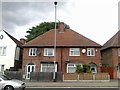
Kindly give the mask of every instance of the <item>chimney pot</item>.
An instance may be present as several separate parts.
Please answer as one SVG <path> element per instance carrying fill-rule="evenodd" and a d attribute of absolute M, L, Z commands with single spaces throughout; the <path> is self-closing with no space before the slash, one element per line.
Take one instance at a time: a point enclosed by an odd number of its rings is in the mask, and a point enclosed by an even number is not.
<path fill-rule="evenodd" d="M 64 32 L 65 28 L 64 27 L 64 22 L 60 22 L 60 27 L 59 25 L 60 32 Z"/>

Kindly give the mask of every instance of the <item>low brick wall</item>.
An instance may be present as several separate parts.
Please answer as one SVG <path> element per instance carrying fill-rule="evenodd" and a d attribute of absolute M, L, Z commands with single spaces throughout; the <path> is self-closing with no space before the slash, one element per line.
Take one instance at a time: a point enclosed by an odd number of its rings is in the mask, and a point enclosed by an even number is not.
<path fill-rule="evenodd" d="M 78 74 L 79 76 L 79 80 L 92 80 L 93 78 L 93 74 L 91 73 L 81 73 L 83 74 Z"/>
<path fill-rule="evenodd" d="M 99 73 L 95 74 L 95 80 L 106 80 L 110 79 L 109 75 L 107 74 L 109 73 Z"/>
<path fill-rule="evenodd" d="M 65 73 L 63 76 L 63 80 L 78 80 L 78 74 L 74 73 L 69 74 Z"/>
<path fill-rule="evenodd" d="M 76 81 L 89 80 L 110 80 L 109 74 L 107 73 L 99 73 L 95 74 L 89 73 L 79 73 L 81 74 L 73 73 L 75 74 L 69 73 L 64 73 L 63 76 L 63 81 Z"/>

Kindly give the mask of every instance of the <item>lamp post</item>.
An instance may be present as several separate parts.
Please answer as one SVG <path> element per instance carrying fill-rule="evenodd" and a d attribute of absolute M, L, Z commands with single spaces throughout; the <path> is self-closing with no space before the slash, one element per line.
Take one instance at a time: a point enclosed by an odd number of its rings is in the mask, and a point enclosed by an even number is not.
<path fill-rule="evenodd" d="M 55 28 L 54 32 L 55 30 L 54 35 L 54 68 L 53 77 L 54 82 L 56 78 L 55 72 L 56 64 L 56 8 L 57 2 L 56 1 L 54 2 L 55 8 Z"/>

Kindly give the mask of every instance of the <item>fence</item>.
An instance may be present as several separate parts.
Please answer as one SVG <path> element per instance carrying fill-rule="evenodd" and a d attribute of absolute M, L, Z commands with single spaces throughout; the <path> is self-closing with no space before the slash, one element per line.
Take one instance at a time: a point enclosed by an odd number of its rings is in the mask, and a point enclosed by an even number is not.
<path fill-rule="evenodd" d="M 60 72 L 56 72 L 55 74 L 57 75 L 55 75 L 56 77 L 55 81 L 57 82 L 68 81 L 95 81 L 93 80 L 97 81 L 101 80 L 102 81 L 109 81 L 110 79 L 110 77 L 108 73 L 99 73 L 95 74 L 89 73 L 79 73 L 81 74 L 75 73 L 64 73 L 64 74 Z M 53 72 L 31 72 L 30 75 L 30 80 L 28 81 L 34 81 L 45 82 L 49 82 L 53 81 Z M 23 79 L 23 73 L 20 71 L 5 71 L 4 73 L 9 77 L 12 79 L 24 80 Z"/>
<path fill-rule="evenodd" d="M 109 81 L 110 79 L 110 77 L 108 73 L 99 73 L 95 74 L 89 73 L 79 73 L 81 74 L 73 73 L 75 74 L 69 73 L 70 74 L 66 73 L 63 75 L 63 81 L 94 81 L 92 80 L 99 81 Z"/>
<path fill-rule="evenodd" d="M 3 73 L 9 77 L 9 78 L 14 79 L 22 80 L 23 78 L 22 77 L 23 73 L 20 71 L 6 71 Z"/>
<path fill-rule="evenodd" d="M 48 82 L 53 81 L 53 72 L 31 72 L 30 75 L 30 81 L 37 81 L 46 82 L 47 81 Z M 55 81 L 60 82 L 62 82 L 62 75 L 64 75 L 60 72 L 56 72 L 55 74 L 56 78 Z"/>
<path fill-rule="evenodd" d="M 113 79 L 113 67 L 101 67 L 101 72 L 106 73 L 108 73 L 110 75 L 110 79 Z"/>

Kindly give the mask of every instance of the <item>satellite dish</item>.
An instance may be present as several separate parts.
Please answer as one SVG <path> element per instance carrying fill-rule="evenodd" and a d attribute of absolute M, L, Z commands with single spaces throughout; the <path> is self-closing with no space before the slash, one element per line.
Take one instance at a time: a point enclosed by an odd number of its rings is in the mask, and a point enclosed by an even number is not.
<path fill-rule="evenodd" d="M 37 55 L 40 55 L 42 53 L 38 50 L 36 51 Z"/>
<path fill-rule="evenodd" d="M 86 51 L 86 49 L 82 49 L 82 50 L 83 55 Z"/>

